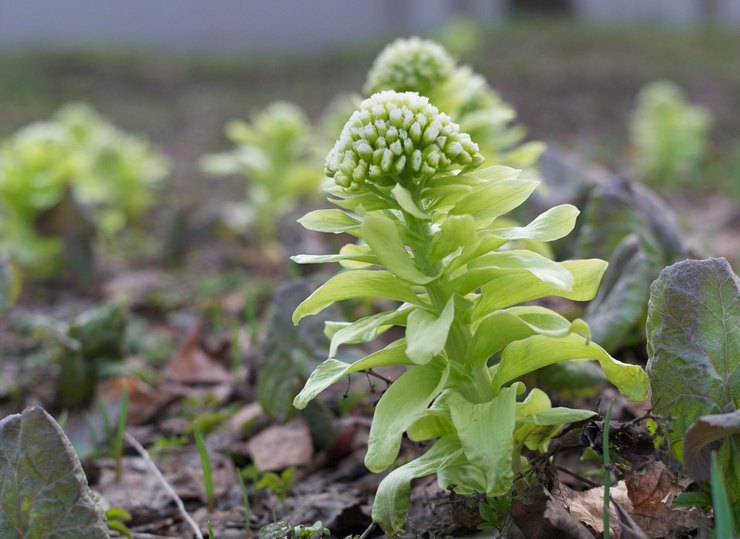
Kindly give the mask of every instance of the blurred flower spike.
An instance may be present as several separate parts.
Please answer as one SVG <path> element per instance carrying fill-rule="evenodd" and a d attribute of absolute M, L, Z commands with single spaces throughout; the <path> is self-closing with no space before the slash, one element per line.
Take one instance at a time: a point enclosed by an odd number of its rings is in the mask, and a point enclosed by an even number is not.
<path fill-rule="evenodd" d="M 417 91 L 426 96 L 430 90 L 441 84 L 451 76 L 455 68 L 455 60 L 442 46 L 432 41 L 412 37 L 405 39 L 398 39 L 386 46 L 376 59 L 369 73 L 365 88 L 366 95 L 384 90 L 393 89 L 399 91 Z"/>
<path fill-rule="evenodd" d="M 395 183 L 418 182 L 439 172 L 476 167 L 483 161 L 477 144 L 447 115 L 441 112 L 424 97 L 412 92 L 384 91 L 373 95 L 362 102 L 359 109 L 352 114 L 335 145 L 328 155 L 325 164 L 325 173 L 340 186 L 346 188 L 355 188 L 367 181 L 379 186 L 392 187 Z"/>

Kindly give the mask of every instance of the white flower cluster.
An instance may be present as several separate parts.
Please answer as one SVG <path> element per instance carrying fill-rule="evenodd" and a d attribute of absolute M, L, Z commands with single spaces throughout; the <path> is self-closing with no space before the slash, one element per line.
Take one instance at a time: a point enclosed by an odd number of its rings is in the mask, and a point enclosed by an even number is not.
<path fill-rule="evenodd" d="M 428 99 L 413 92 L 384 91 L 373 95 L 361 103 L 359 110 L 354 112 L 344 127 L 339 139 L 328 155 L 325 164 L 325 173 L 339 185 L 346 188 L 368 181 L 383 185 L 395 184 L 402 177 L 412 182 L 451 169 L 477 166 L 483 160 L 478 147 L 467 133 L 461 132 L 458 124 L 431 104 Z"/>

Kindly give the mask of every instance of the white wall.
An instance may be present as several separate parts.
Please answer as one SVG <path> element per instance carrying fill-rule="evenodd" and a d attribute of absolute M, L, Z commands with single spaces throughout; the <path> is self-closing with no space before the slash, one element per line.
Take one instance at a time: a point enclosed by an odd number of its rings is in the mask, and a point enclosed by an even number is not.
<path fill-rule="evenodd" d="M 371 38 L 382 38 L 401 32 L 418 32 L 438 26 L 451 16 L 460 3 L 453 0 L 0 0 L 0 46 L 32 46 L 45 45 L 68 46 L 94 44 L 193 49 L 319 49 Z M 494 17 L 503 10 L 504 0 L 474 0 L 467 2 L 480 17 Z"/>

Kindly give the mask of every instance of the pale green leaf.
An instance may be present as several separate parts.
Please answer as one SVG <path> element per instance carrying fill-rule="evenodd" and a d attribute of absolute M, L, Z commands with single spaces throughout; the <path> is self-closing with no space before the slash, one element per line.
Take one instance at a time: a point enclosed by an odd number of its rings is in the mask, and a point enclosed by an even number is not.
<path fill-rule="evenodd" d="M 439 470 L 452 466 L 464 464 L 465 459 L 458 440 L 456 436 L 450 435 L 440 439 L 425 453 L 416 459 L 394 470 L 382 480 L 377 490 L 373 504 L 372 513 L 372 519 L 389 535 L 400 532 L 405 521 L 409 503 L 409 498 L 412 480 L 418 478 L 434 474 Z"/>
<path fill-rule="evenodd" d="M 556 407 L 526 415 L 517 421 L 528 425 L 529 424 L 545 426 L 563 425 L 569 423 L 580 422 L 598 415 L 594 411 L 567 408 L 563 407 Z"/>
<path fill-rule="evenodd" d="M 528 239 L 548 242 L 562 238 L 571 232 L 575 226 L 576 221 L 579 211 L 576 207 L 568 204 L 564 204 L 552 208 L 541 214 L 525 227 L 495 228 L 490 231 L 498 237 L 510 240 L 515 240 Z"/>
<path fill-rule="evenodd" d="M 431 282 L 435 277 L 423 274 L 415 265 L 402 239 L 396 222 L 389 218 L 379 214 L 367 214 L 361 228 L 363 238 L 372 249 L 384 267 L 398 277 L 413 284 L 425 284 Z"/>
<path fill-rule="evenodd" d="M 426 220 L 430 220 L 431 216 L 420 209 L 416 204 L 410 192 L 399 183 L 397 183 L 391 191 L 399 205 L 404 211 L 419 219 Z"/>
<path fill-rule="evenodd" d="M 433 236 L 430 257 L 436 260 L 441 260 L 448 255 L 459 249 L 475 243 L 477 239 L 476 227 L 473 218 L 468 215 L 462 215 L 460 216 L 448 216 L 441 225 L 439 231 Z"/>
<path fill-rule="evenodd" d="M 491 219 L 507 213 L 525 202 L 538 186 L 539 182 L 529 180 L 517 179 L 515 180 L 504 180 L 482 185 L 474 189 L 455 205 L 450 211 L 451 215 L 469 214 L 477 220 Z"/>
<path fill-rule="evenodd" d="M 527 250 L 513 250 L 509 251 L 494 252 L 476 258 L 468 263 L 468 272 L 450 282 L 448 286 L 448 290 L 464 295 L 488 283 L 492 280 L 506 273 L 530 273 L 549 286 L 556 289 L 568 292 L 572 290 L 574 283 L 574 277 L 564 266 L 543 256 Z"/>
<path fill-rule="evenodd" d="M 474 308 L 474 316 L 479 319 L 496 310 L 529 301 L 549 296 L 558 296 L 578 301 L 587 301 L 593 298 L 598 288 L 601 277 L 607 266 L 605 261 L 597 259 L 562 261 L 559 264 L 573 275 L 574 281 L 571 290 L 565 291 L 552 286 L 542 281 L 531 273 L 515 273 L 503 274 L 481 288 L 481 297 Z"/>
<path fill-rule="evenodd" d="M 486 495 L 490 497 L 508 494 L 513 483 L 512 457 L 514 446 L 514 429 L 516 413 L 516 387 L 509 387 L 501 390 L 499 394 L 487 403 L 473 404 L 457 394 L 448 400 L 452 420 L 467 460 L 482 471 L 486 478 Z"/>
<path fill-rule="evenodd" d="M 388 311 L 362 318 L 352 323 L 346 324 L 342 327 L 330 335 L 331 341 L 329 357 L 334 358 L 340 345 L 349 343 L 370 342 L 384 329 L 393 325 L 405 324 L 412 307 L 408 304 L 404 304 L 395 311 Z"/>
<path fill-rule="evenodd" d="M 380 472 L 392 465 L 398 454 L 403 434 L 424 412 L 445 385 L 449 369 L 441 370 L 433 365 L 412 366 L 395 381 L 385 392 L 377 404 L 372 422 L 365 461 L 366 468 L 374 472 Z"/>
<path fill-rule="evenodd" d="M 525 306 L 496 311 L 482 320 L 475 331 L 470 349 L 470 355 L 473 361 L 487 360 L 511 342 L 522 339 L 531 335 L 540 334 L 555 337 L 565 336 L 571 332 L 571 323 L 564 317 L 546 308 L 537 306 Z"/>
<path fill-rule="evenodd" d="M 21 414 L 9 415 L 0 421 L 0 537 L 11 539 L 31 538 L 48 539 L 109 538 L 105 515 L 97 505 L 78 458 L 63 431 L 50 415 L 40 408 L 30 408 Z"/>
<path fill-rule="evenodd" d="M 630 400 L 639 401 L 647 398 L 649 383 L 646 373 L 641 367 L 620 362 L 609 355 L 604 349 L 576 334 L 571 334 L 564 337 L 555 338 L 539 335 L 535 335 L 509 344 L 504 350 L 494 378 L 494 385 L 498 387 L 545 366 L 568 360 L 595 360 L 599 362 L 608 380 L 612 383 Z"/>
<path fill-rule="evenodd" d="M 362 263 L 371 265 L 380 263 L 378 259 L 375 255 L 366 253 L 347 254 L 343 254 L 318 255 L 312 255 L 304 254 L 291 256 L 290 259 L 299 264 L 314 264 L 338 262 L 351 261 L 362 262 Z"/>
<path fill-rule="evenodd" d="M 332 277 L 299 305 L 293 315 L 293 323 L 297 324 L 305 316 L 315 314 L 337 301 L 362 297 L 381 297 L 409 303 L 419 304 L 421 302 L 410 286 L 397 279 L 389 271 L 353 270 Z"/>
<path fill-rule="evenodd" d="M 405 355 L 405 339 L 399 339 L 384 348 L 365 357 L 351 364 L 334 359 L 328 359 L 320 364 L 312 373 L 301 391 L 295 398 L 293 403 L 296 408 L 302 409 L 321 392 L 347 375 L 364 370 L 390 365 L 412 364 Z"/>
<path fill-rule="evenodd" d="M 454 295 L 448 301 L 445 307 L 438 317 L 424 308 L 417 308 L 409 314 L 406 333 L 407 345 L 406 354 L 414 363 L 421 364 L 427 363 L 435 356 L 441 353 L 444 349 L 451 325 L 454 319 Z"/>

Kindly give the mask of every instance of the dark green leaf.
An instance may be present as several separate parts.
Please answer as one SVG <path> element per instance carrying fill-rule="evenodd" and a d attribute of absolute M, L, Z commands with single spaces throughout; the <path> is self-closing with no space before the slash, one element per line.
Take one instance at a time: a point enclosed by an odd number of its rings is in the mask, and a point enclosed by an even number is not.
<path fill-rule="evenodd" d="M 263 359 L 259 370 L 257 384 L 257 397 L 262 407 L 268 415 L 282 417 L 288 414 L 291 408 L 293 398 L 312 370 L 325 358 L 326 339 L 323 333 L 323 326 L 327 316 L 317 316 L 304 320 L 296 327 L 292 324 L 291 317 L 293 311 L 302 298 L 308 294 L 309 288 L 303 281 L 280 286 L 276 292 L 271 316 L 268 324 L 266 337 L 263 346 Z"/>
<path fill-rule="evenodd" d="M 735 436 L 737 442 L 740 442 L 740 410 L 736 410 L 731 413 L 702 416 L 686 430 L 683 452 L 684 463 L 687 475 L 696 480 L 708 480 L 710 476 L 710 456 L 715 442 L 725 438 Z"/>
<path fill-rule="evenodd" d="M 652 266 L 636 235 L 632 234 L 619 243 L 614 253 L 597 294 L 593 301 L 589 304 L 584 316 L 591 330 L 593 339 L 609 351 L 613 351 L 623 342 L 630 329 L 639 323 L 645 312 L 649 295 L 649 285 L 658 273 Z"/>
<path fill-rule="evenodd" d="M 647 371 L 651 379 L 654 412 L 672 418 L 668 437 L 672 450 L 680 460 L 683 456 L 684 436 L 691 425 L 702 416 L 727 413 L 740 407 L 740 282 L 725 259 L 713 258 L 705 260 L 686 260 L 666 268 L 652 285 L 647 322 L 648 356 Z"/>
<path fill-rule="evenodd" d="M 0 422 L 0 537 L 10 539 L 18 538 L 51 539 L 107 538 L 108 534 L 105 516 L 101 509 L 97 506 L 78 459 L 64 433 L 52 418 L 42 408 L 31 408 L 20 414 L 8 416 Z"/>

